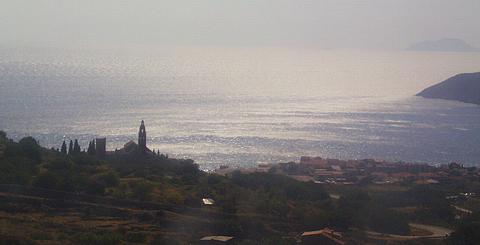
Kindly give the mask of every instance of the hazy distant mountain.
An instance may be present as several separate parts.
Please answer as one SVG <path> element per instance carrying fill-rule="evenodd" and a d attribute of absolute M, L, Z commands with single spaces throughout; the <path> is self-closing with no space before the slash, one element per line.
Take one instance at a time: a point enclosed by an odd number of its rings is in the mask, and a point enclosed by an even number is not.
<path fill-rule="evenodd" d="M 433 41 L 425 41 L 413 44 L 407 50 L 420 51 L 437 51 L 460 52 L 475 52 L 480 50 L 472 46 L 463 40 L 459 39 L 448 38 L 450 39 L 444 39 Z"/>
<path fill-rule="evenodd" d="M 434 98 L 451 100 L 455 100 L 463 102 L 468 103 L 480 104 L 480 72 L 476 73 L 469 73 L 459 74 L 448 79 L 442 82 L 432 86 L 428 88 L 417 94 L 419 96 L 427 98 Z"/>

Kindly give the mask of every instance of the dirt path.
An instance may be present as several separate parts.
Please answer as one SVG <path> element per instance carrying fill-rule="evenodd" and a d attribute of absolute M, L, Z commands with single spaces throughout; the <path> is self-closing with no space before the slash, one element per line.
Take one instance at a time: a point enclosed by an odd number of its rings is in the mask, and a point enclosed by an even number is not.
<path fill-rule="evenodd" d="M 472 214 L 472 211 L 467 209 L 462 208 L 454 205 L 452 205 L 456 210 L 467 214 Z"/>
<path fill-rule="evenodd" d="M 425 238 L 442 238 L 449 234 L 453 232 L 453 230 L 446 228 L 437 226 L 427 225 L 422 224 L 410 223 L 409 225 L 414 228 L 425 230 L 431 233 L 432 234 L 426 235 L 409 235 L 411 236 L 398 235 L 381 233 L 370 231 L 366 231 L 369 235 L 377 237 L 388 238 L 396 239 L 401 240 L 407 240 Z"/>
<path fill-rule="evenodd" d="M 448 228 L 437 226 L 428 225 L 420 224 L 410 223 L 410 227 L 411 226 L 415 228 L 426 230 L 432 233 L 431 235 L 427 236 L 428 237 L 433 238 L 437 238 L 444 237 L 447 235 L 448 235 L 454 231 Z"/>

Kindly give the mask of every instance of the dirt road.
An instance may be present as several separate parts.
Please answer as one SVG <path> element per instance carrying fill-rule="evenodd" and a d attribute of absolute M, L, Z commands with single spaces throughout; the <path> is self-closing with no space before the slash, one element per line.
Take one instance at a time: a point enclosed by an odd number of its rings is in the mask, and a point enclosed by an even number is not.
<path fill-rule="evenodd" d="M 453 230 L 447 228 L 436 226 L 422 224 L 410 223 L 409 225 L 414 228 L 425 230 L 431 233 L 432 234 L 420 236 L 422 235 L 406 235 L 408 236 L 380 233 L 371 231 L 367 231 L 367 235 L 368 234 L 372 236 L 386 238 L 390 238 L 400 240 L 408 240 L 412 239 L 429 238 L 442 238 L 449 234 L 453 232 Z"/>

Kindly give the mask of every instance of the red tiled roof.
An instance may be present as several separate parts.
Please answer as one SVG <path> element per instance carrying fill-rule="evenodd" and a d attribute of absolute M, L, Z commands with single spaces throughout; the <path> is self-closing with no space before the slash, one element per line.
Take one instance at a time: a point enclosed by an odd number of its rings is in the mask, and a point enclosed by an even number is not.
<path fill-rule="evenodd" d="M 199 240 L 204 241 L 217 241 L 226 242 L 232 239 L 233 239 L 233 237 L 227 236 L 207 236 L 202 238 Z"/>
<path fill-rule="evenodd" d="M 309 231 L 302 233 L 301 237 L 308 236 L 323 236 L 333 241 L 338 244 L 343 245 L 345 244 L 345 242 L 341 240 L 341 234 L 338 233 L 328 228 L 323 228 L 325 229 L 314 231 Z"/>

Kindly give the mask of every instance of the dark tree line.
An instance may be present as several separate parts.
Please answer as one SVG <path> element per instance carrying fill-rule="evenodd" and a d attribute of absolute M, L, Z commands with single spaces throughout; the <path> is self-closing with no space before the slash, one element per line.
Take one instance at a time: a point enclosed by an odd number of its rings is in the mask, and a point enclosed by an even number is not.
<path fill-rule="evenodd" d="M 96 153 L 96 149 L 95 140 L 93 140 L 89 142 L 89 147 L 88 145 L 87 153 L 90 155 L 95 155 Z"/>
<path fill-rule="evenodd" d="M 68 152 L 67 150 L 67 146 L 65 140 L 63 141 L 60 152 L 64 154 L 72 155 L 77 154 L 78 154 L 81 152 L 81 148 L 79 144 L 77 139 L 73 140 L 75 141 L 70 140 L 68 148 Z"/>
<path fill-rule="evenodd" d="M 61 147 L 61 153 L 66 154 L 67 154 L 67 148 L 65 140 L 64 140 Z"/>

